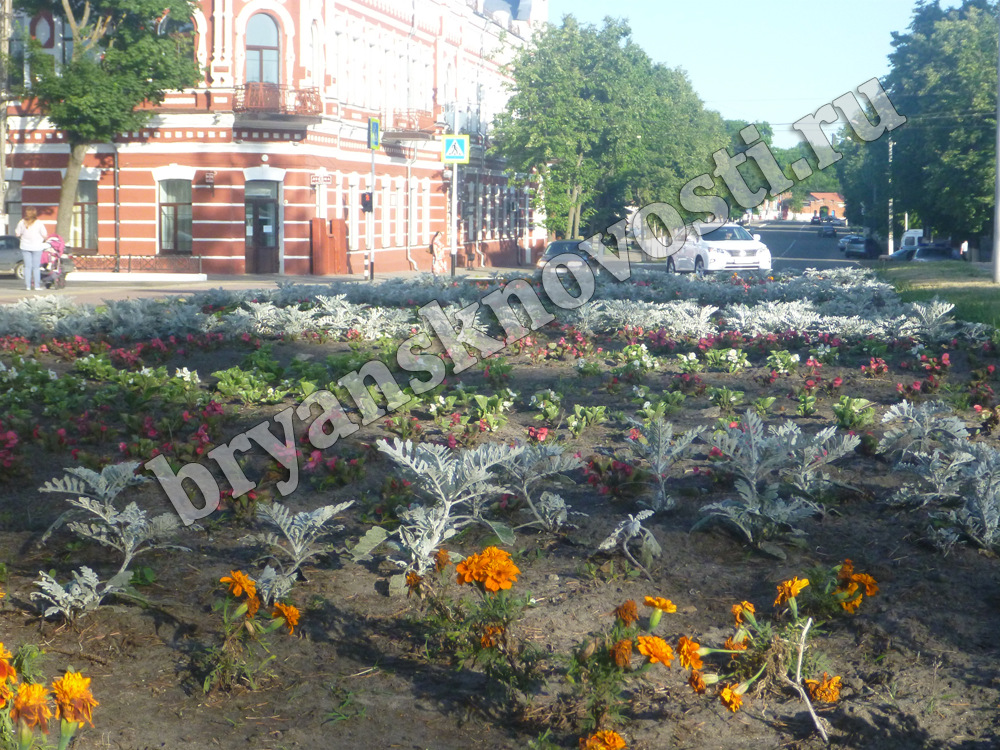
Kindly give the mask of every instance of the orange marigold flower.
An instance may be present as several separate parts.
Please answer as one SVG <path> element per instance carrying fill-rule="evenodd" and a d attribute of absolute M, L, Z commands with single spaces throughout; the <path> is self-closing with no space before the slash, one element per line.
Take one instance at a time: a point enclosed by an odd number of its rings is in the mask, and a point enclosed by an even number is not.
<path fill-rule="evenodd" d="M 450 556 L 447 550 L 442 548 L 436 552 L 434 557 L 436 570 L 439 573 L 445 569 L 450 562 Z"/>
<path fill-rule="evenodd" d="M 259 610 L 261 605 L 260 599 L 255 595 L 247 599 L 247 617 L 254 618 Z"/>
<path fill-rule="evenodd" d="M 52 686 L 55 696 L 57 711 L 57 716 L 60 720 L 77 723 L 89 723 L 93 728 L 92 709 L 100 704 L 92 696 L 89 686 L 92 679 L 83 677 L 82 674 L 69 671 L 61 678 L 53 682 Z"/>
<path fill-rule="evenodd" d="M 495 593 L 502 589 L 506 590 L 511 588 L 512 583 L 516 581 L 520 571 L 511 560 L 509 553 L 494 547 L 488 547 L 480 553 L 468 557 L 456 566 L 458 584 L 478 583 L 486 590 Z"/>
<path fill-rule="evenodd" d="M 839 581 L 850 581 L 854 572 L 854 567 L 851 559 L 845 559 L 839 568 L 837 575 Z"/>
<path fill-rule="evenodd" d="M 733 637 L 729 637 L 724 643 L 723 648 L 727 650 L 738 651 L 746 650 L 747 648 L 745 637 L 739 641 L 735 641 Z"/>
<path fill-rule="evenodd" d="M 813 700 L 830 703 L 836 702 L 839 698 L 841 677 L 837 676 L 830 678 L 828 673 L 824 672 L 821 680 L 808 679 L 804 681 L 809 693 Z"/>
<path fill-rule="evenodd" d="M 678 641 L 677 647 L 678 657 L 682 667 L 694 670 L 701 670 L 703 663 L 699 652 L 700 644 L 694 641 L 689 639 L 685 636 L 681 636 Z"/>
<path fill-rule="evenodd" d="M 53 715 L 48 702 L 48 696 L 49 692 L 45 685 L 34 683 L 20 683 L 10 716 L 13 723 L 23 722 L 28 728 L 40 728 L 43 733 L 48 733 L 48 721 Z"/>
<path fill-rule="evenodd" d="M 650 663 L 661 663 L 670 668 L 674 655 L 673 650 L 669 644 L 661 638 L 654 636 L 639 636 L 637 648 L 640 654 L 648 657 Z"/>
<path fill-rule="evenodd" d="M 17 682 L 17 674 L 15 669 L 8 660 L 13 656 L 5 650 L 2 643 L 0 643 L 0 683 L 9 681 L 13 682 Z"/>
<path fill-rule="evenodd" d="M 275 602 L 272 617 L 277 618 L 283 618 L 289 629 L 290 634 L 294 633 L 294 627 L 298 624 L 300 617 L 300 612 L 296 607 L 278 602 Z"/>
<path fill-rule="evenodd" d="M 256 582 L 251 578 L 241 571 L 231 571 L 230 575 L 220 579 L 220 583 L 225 583 L 229 585 L 229 592 L 238 598 L 245 593 L 249 598 L 253 598 L 256 594 Z"/>
<path fill-rule="evenodd" d="M 871 575 L 865 574 L 854 574 L 850 580 L 854 583 L 859 583 L 863 585 L 867 596 L 873 596 L 879 594 L 879 587 L 876 580 Z"/>
<path fill-rule="evenodd" d="M 5 682 L 0 682 L 0 709 L 5 708 L 13 698 L 13 683 L 4 681 Z"/>
<path fill-rule="evenodd" d="M 636 604 L 634 600 L 627 600 L 614 609 L 614 615 L 627 627 L 638 620 L 638 613 Z"/>
<path fill-rule="evenodd" d="M 777 589 L 778 593 L 774 603 L 776 607 L 786 603 L 791 599 L 795 598 L 809 583 L 809 579 L 798 579 L 797 576 L 789 580 L 783 581 L 777 585 Z"/>
<path fill-rule="evenodd" d="M 587 738 L 580 740 L 581 750 L 625 750 L 626 744 L 624 740 L 620 735 L 613 731 L 605 730 L 596 733 Z"/>
<path fill-rule="evenodd" d="M 707 687 L 702 672 L 696 670 L 692 670 L 689 677 L 688 682 L 689 685 L 695 693 L 702 694 L 706 692 Z"/>
<path fill-rule="evenodd" d="M 485 628 L 480 640 L 482 648 L 494 648 L 498 643 L 500 638 L 504 633 L 504 629 L 502 626 L 492 625 L 487 625 Z"/>
<path fill-rule="evenodd" d="M 409 590 L 407 597 L 414 593 L 420 594 L 420 586 L 423 580 L 423 577 L 413 571 L 408 571 L 405 577 L 405 583 Z"/>
<path fill-rule="evenodd" d="M 726 684 L 721 689 L 719 695 L 721 701 L 731 712 L 736 713 L 740 708 L 742 704 L 742 694 L 741 685 L 736 685 Z"/>
<path fill-rule="evenodd" d="M 731 610 L 735 620 L 735 625 L 739 628 L 744 622 L 748 613 L 752 617 L 755 613 L 755 609 L 753 604 L 747 601 L 744 601 L 740 603 L 733 605 Z"/>
<path fill-rule="evenodd" d="M 627 668 L 631 664 L 632 646 L 632 640 L 622 639 L 612 646 L 611 651 L 615 664 L 619 667 L 623 669 Z"/>
<path fill-rule="evenodd" d="M 857 583 L 849 582 L 844 586 L 835 590 L 834 594 L 843 594 L 844 598 L 840 603 L 841 607 L 851 615 L 858 609 L 863 598 L 862 594 Z"/>
<path fill-rule="evenodd" d="M 654 597 L 646 596 L 644 599 L 644 604 L 648 607 L 667 613 L 674 613 L 678 610 L 676 606 L 671 600 L 660 597 Z"/>

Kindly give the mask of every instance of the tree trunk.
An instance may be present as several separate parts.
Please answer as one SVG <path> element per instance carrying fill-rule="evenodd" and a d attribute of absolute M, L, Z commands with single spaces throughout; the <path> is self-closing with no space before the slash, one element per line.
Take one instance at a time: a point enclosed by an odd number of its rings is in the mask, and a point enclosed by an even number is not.
<path fill-rule="evenodd" d="M 73 209 L 76 202 L 77 188 L 80 174 L 89 144 L 72 145 L 65 175 L 62 182 L 55 233 L 61 236 L 68 242 L 72 223 Z"/>

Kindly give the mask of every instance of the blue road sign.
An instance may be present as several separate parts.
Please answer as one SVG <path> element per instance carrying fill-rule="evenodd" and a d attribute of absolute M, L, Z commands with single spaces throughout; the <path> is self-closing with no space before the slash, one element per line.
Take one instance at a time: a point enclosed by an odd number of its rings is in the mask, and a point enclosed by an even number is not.
<path fill-rule="evenodd" d="M 377 118 L 369 118 L 368 123 L 368 148 L 372 150 L 379 150 L 381 139 L 380 120 Z"/>
<path fill-rule="evenodd" d="M 447 164 L 469 164 L 469 135 L 444 135 L 442 143 L 442 163 Z"/>

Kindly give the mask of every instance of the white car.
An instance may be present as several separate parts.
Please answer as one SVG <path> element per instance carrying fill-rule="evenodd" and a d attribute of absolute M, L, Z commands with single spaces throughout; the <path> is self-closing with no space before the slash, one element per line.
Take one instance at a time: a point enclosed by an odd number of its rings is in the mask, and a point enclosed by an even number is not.
<path fill-rule="evenodd" d="M 692 271 L 698 273 L 710 271 L 745 270 L 772 270 L 772 256 L 766 245 L 761 242 L 759 233 L 752 235 L 739 225 L 728 223 L 718 228 L 700 227 L 704 234 L 689 227 L 687 239 L 682 249 L 667 259 L 667 272 Z"/>
<path fill-rule="evenodd" d="M 848 234 L 841 238 L 838 242 L 838 247 L 840 251 L 844 251 L 847 246 L 852 243 L 859 239 L 863 241 L 865 239 L 863 235 L 855 234 Z"/>

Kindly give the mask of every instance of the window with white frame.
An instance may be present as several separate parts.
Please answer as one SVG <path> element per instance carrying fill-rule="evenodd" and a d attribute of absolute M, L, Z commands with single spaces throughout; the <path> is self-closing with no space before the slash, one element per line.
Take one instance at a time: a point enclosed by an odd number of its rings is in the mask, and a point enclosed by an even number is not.
<path fill-rule="evenodd" d="M 97 249 L 98 235 L 97 209 L 98 205 L 98 182 L 94 180 L 87 180 L 81 179 L 78 183 L 75 203 L 73 209 L 69 241 L 67 244 L 74 248 Z"/>
<path fill-rule="evenodd" d="M 257 13 L 251 17 L 247 25 L 246 34 L 246 82 L 251 83 L 255 82 L 276 84 L 280 82 L 279 71 L 279 61 L 280 57 L 278 24 L 267 13 Z"/>
<path fill-rule="evenodd" d="M 178 179 L 169 179 L 158 182 L 159 229 L 159 253 L 169 253 L 190 254 L 192 250 L 192 185 L 190 180 Z"/>
<path fill-rule="evenodd" d="M 12 232 L 22 217 L 22 182 L 19 180 L 7 182 L 7 187 L 4 198 L 4 212 L 7 218 L 8 232 Z"/>

